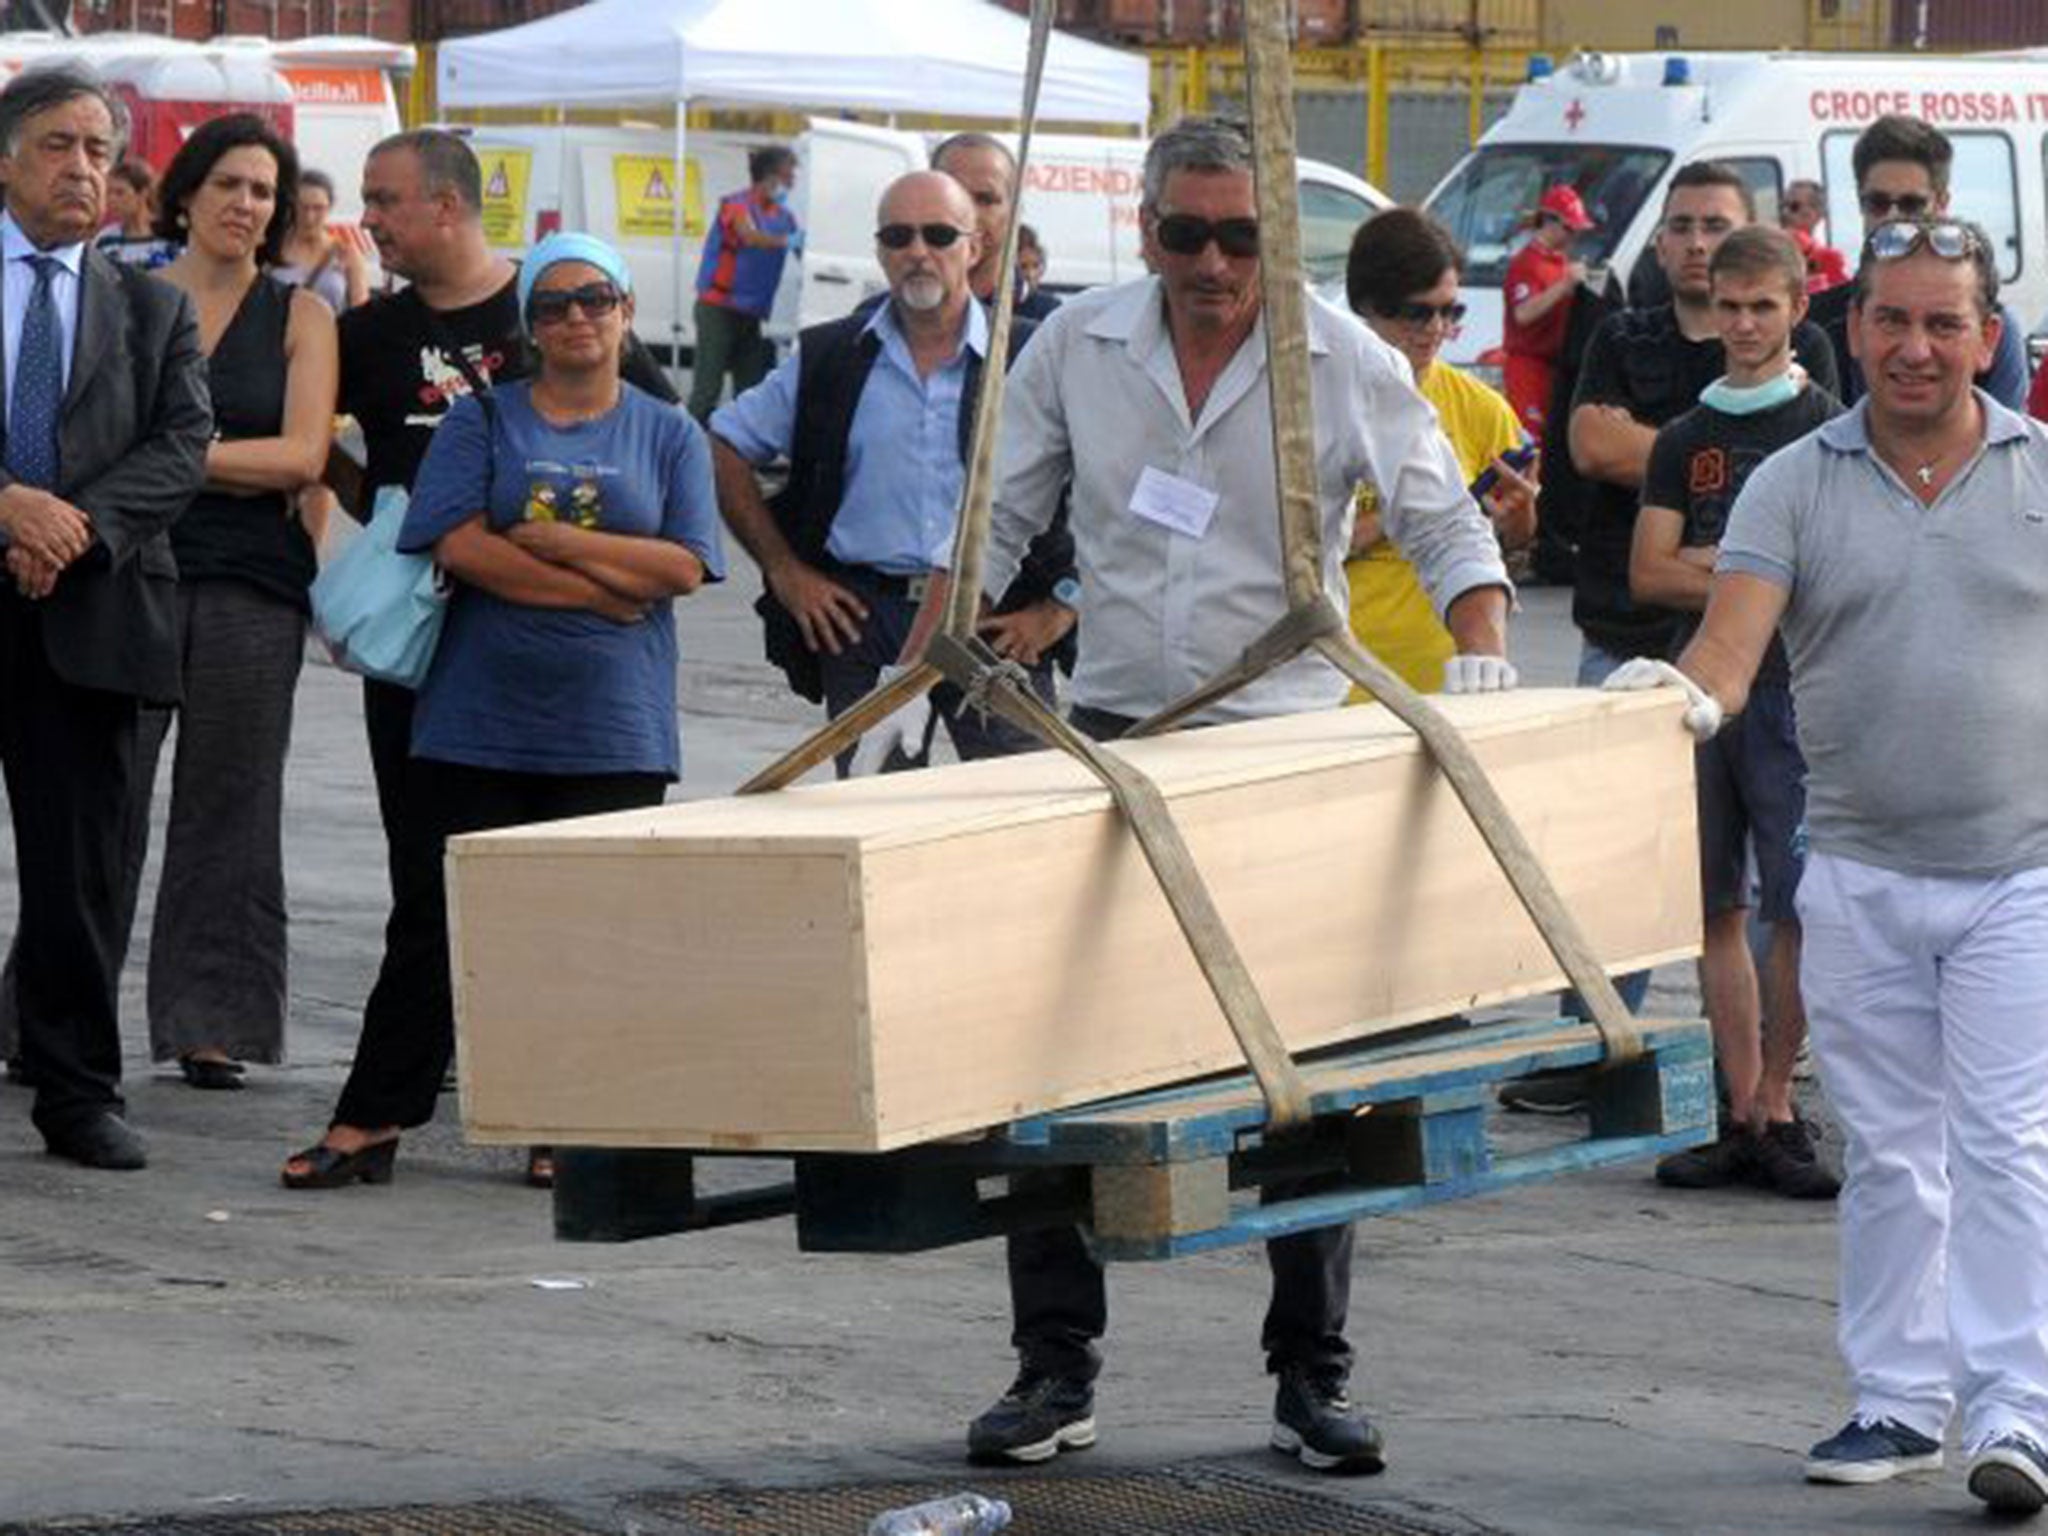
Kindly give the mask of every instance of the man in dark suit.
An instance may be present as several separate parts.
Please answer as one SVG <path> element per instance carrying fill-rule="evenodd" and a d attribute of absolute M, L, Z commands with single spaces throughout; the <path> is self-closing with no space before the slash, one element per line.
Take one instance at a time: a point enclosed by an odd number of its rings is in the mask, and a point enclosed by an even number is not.
<path fill-rule="evenodd" d="M 0 448 L 0 533 L 7 581 L 0 584 L 0 750 L 16 844 L 20 891 L 18 930 L 21 1054 L 37 1090 L 33 1118 L 51 1153 L 94 1168 L 142 1168 L 146 1147 L 122 1117 L 116 983 L 126 940 L 124 849 L 136 801 L 138 707 L 175 701 L 178 689 L 174 564 L 166 531 L 202 481 L 212 423 L 198 329 L 189 301 L 176 289 L 114 264 L 88 247 L 103 220 L 106 180 L 124 145 L 126 113 L 96 77 L 67 67 L 23 72 L 0 95 L 0 340 L 4 340 L 4 448 Z"/>

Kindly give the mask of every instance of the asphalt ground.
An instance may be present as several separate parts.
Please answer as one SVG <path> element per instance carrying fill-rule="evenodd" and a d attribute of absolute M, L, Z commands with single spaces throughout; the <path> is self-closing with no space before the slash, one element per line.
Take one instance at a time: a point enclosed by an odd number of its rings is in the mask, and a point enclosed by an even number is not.
<path fill-rule="evenodd" d="M 134 1531 L 855 1531 L 894 1495 L 968 1487 L 1016 1496 L 1019 1532 L 1179 1530 L 1790 1533 L 1973 1530 L 1981 1523 L 1956 1471 L 1858 1491 L 1803 1486 L 1798 1461 L 1846 1410 L 1834 1349 L 1833 1211 L 1746 1192 L 1670 1193 L 1633 1165 L 1362 1225 L 1352 1331 L 1361 1358 L 1353 1390 L 1388 1432 L 1390 1468 L 1371 1480 L 1320 1480 L 1263 1449 L 1272 1392 L 1255 1343 L 1267 1287 L 1263 1257 L 1251 1250 L 1115 1270 L 1097 1449 L 1032 1482 L 963 1466 L 962 1429 L 1011 1376 L 1002 1250 L 988 1242 L 910 1258 L 798 1256 L 786 1219 L 610 1248 L 555 1244 L 547 1197 L 523 1187 L 516 1153 L 465 1147 L 449 1099 L 434 1126 L 407 1136 L 394 1185 L 317 1194 L 281 1189 L 278 1163 L 318 1134 L 346 1069 L 386 915 L 382 855 L 354 681 L 311 658 L 301 688 L 286 804 L 292 915 L 290 1065 L 251 1071 L 245 1093 L 199 1094 L 146 1061 L 143 986 L 152 895 L 146 891 L 124 990 L 131 1116 L 152 1145 L 145 1173 L 89 1173 L 43 1155 L 20 1088 L 0 1087 L 0 1531 L 76 1528 Z M 738 560 L 734 581 L 683 604 L 686 796 L 724 793 L 812 719 L 759 660 L 751 575 Z M 1529 682 L 1568 682 L 1576 649 L 1561 592 L 1526 593 L 1514 647 Z M 1695 1012 L 1689 967 L 1660 972 L 1652 1012 Z M 1233 1490 L 1250 1514 L 1175 1498 L 1192 1487 Z M 1078 1506 L 1099 1495 L 1109 1524 L 1061 1513 L 1048 1489 Z M 777 1169 L 720 1164 L 726 1182 Z M 12 880 L 0 880 L 0 920 L 11 916 Z"/>

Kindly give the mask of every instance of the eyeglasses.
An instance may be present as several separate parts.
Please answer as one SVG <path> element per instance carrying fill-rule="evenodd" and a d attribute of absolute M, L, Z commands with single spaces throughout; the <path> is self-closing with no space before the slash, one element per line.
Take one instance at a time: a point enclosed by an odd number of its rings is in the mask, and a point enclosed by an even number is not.
<path fill-rule="evenodd" d="M 1875 220 L 1895 215 L 1908 220 L 1920 219 L 1932 209 L 1933 202 L 1930 197 L 1919 194 L 1893 195 L 1878 191 L 1868 191 L 1861 194 L 1859 200 L 1863 214 Z"/>
<path fill-rule="evenodd" d="M 1225 256 L 1235 258 L 1257 257 L 1260 249 L 1260 233 L 1257 219 L 1235 218 L 1212 221 L 1190 214 L 1172 214 L 1158 219 L 1154 230 L 1159 244 L 1166 252 L 1183 256 L 1199 255 L 1213 241 Z"/>
<path fill-rule="evenodd" d="M 537 290 L 530 297 L 528 307 L 529 320 L 535 325 L 559 323 L 566 318 L 572 305 L 578 306 L 586 317 L 595 318 L 610 314 L 622 301 L 622 295 L 617 288 L 608 283 L 593 283 L 570 289 Z"/>
<path fill-rule="evenodd" d="M 1376 306 L 1378 313 L 1387 320 L 1413 325 L 1423 325 L 1435 320 L 1454 326 L 1462 322 L 1468 311 L 1464 302 L 1454 301 L 1441 305 L 1433 305 L 1419 301 L 1408 301 L 1392 306 Z"/>
<path fill-rule="evenodd" d="M 1892 261 L 1905 258 L 1923 246 L 1941 259 L 1953 261 L 1974 257 L 1981 248 L 1979 238 L 1967 225 L 1953 222 L 1932 222 L 1899 220 L 1880 224 L 1868 237 L 1865 248 L 1866 255 L 1878 261 Z"/>
<path fill-rule="evenodd" d="M 913 224 L 907 223 L 893 223 L 880 227 L 876 232 L 877 243 L 890 250 L 904 250 L 920 238 L 930 250 L 945 250 L 972 232 L 942 223 Z"/>

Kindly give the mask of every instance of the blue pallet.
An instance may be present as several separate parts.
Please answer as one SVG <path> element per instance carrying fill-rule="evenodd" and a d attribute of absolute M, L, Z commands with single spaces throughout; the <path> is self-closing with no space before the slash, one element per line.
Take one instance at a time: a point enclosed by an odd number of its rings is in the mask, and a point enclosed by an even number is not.
<path fill-rule="evenodd" d="M 972 1142 L 949 1141 L 880 1154 L 798 1154 L 790 1182 L 708 1196 L 695 1193 L 693 1151 L 559 1151 L 556 1235 L 573 1241 L 619 1241 L 795 1213 L 799 1247 L 810 1252 L 917 1252 L 1035 1227 L 1084 1224 L 1105 1259 L 1164 1259 L 1503 1190 L 1581 1170 L 1646 1159 L 1711 1140 L 1716 1108 L 1710 1035 L 1700 1020 L 1644 1024 L 1645 1054 L 1637 1063 L 1592 1073 L 1584 1137 L 1517 1149 L 1497 1146 L 1487 1127 L 1497 1084 L 1535 1071 L 1598 1066 L 1605 1054 L 1596 1032 L 1577 1020 L 1540 1020 L 1467 1028 L 1319 1056 L 1301 1064 L 1312 1107 L 1309 1126 L 1287 1138 L 1267 1135 L 1263 1097 L 1249 1074 L 1236 1074 L 1103 1101 L 1017 1122 Z M 1262 1185 L 1311 1182 L 1316 1192 L 1255 1204 Z"/>

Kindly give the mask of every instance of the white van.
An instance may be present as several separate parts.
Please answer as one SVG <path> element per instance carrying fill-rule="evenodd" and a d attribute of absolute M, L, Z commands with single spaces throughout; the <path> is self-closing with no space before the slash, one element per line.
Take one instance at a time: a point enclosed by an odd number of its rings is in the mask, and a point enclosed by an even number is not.
<path fill-rule="evenodd" d="M 1699 159 L 1725 160 L 1742 173 L 1757 195 L 1759 219 L 1775 222 L 1781 190 L 1794 179 L 1819 180 L 1826 190 L 1828 220 L 1822 234 L 1854 263 L 1862 228 L 1851 161 L 1855 137 L 1878 116 L 1905 112 L 1933 122 L 1955 143 L 1951 210 L 1984 226 L 1997 246 L 2006 300 L 2030 327 L 2048 307 L 2048 51 L 1945 57 L 1864 54 L 1727 53 L 1585 54 L 1520 88 L 1509 111 L 1431 193 L 1426 206 L 1446 223 L 1466 252 L 1465 297 L 1471 313 L 1445 355 L 1459 364 L 1487 361 L 1501 341 L 1501 283 L 1527 214 L 1546 185 L 1574 185 L 1599 227 L 1578 248 L 1587 261 L 1624 278 L 1651 241 L 1669 176 L 1681 165 Z"/>
<path fill-rule="evenodd" d="M 579 228 L 617 241 L 634 269 L 639 331 L 650 344 L 665 348 L 675 326 L 685 349 L 691 344 L 690 311 L 705 225 L 721 196 L 745 187 L 747 151 L 772 140 L 754 134 L 696 133 L 686 139 L 680 312 L 672 226 L 675 190 L 672 133 L 652 126 L 490 126 L 464 128 L 483 166 L 487 232 L 495 248 L 515 256 L 553 227 Z M 875 205 L 888 181 L 926 164 L 930 148 L 942 136 L 813 117 L 794 145 L 800 166 L 793 201 L 806 238 L 801 259 L 788 262 L 769 330 L 781 340 L 809 325 L 845 314 L 886 285 L 872 253 Z M 1126 138 L 1035 135 L 1019 211 L 1048 249 L 1047 287 L 1071 290 L 1128 279 L 1143 271 L 1137 236 L 1144 140 Z M 1352 230 L 1389 200 L 1368 184 L 1333 166 L 1304 160 L 1298 166 L 1305 253 L 1314 277 L 1340 276 Z"/>

